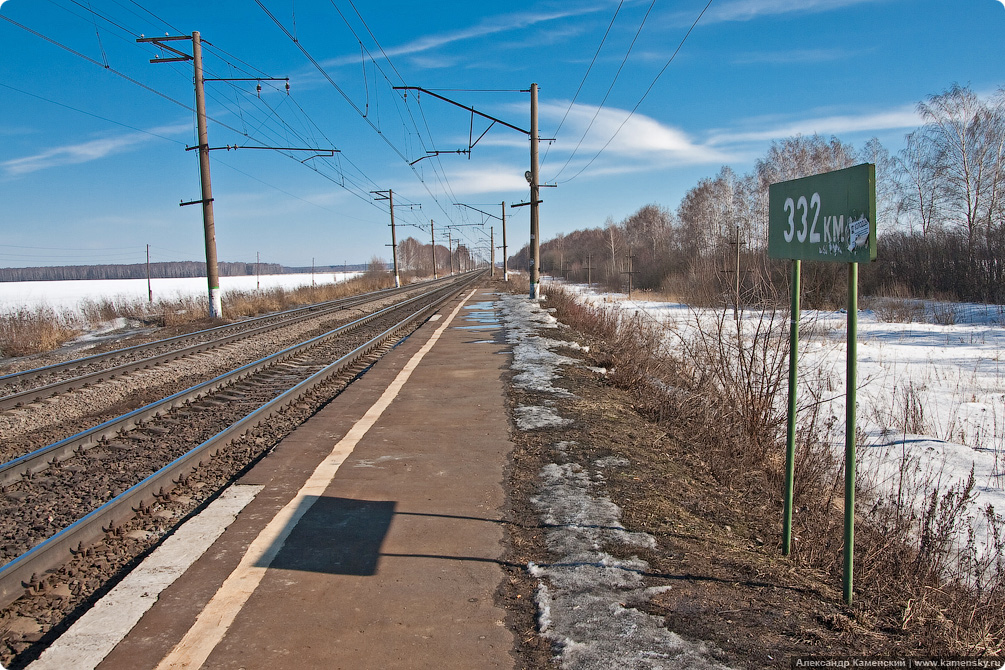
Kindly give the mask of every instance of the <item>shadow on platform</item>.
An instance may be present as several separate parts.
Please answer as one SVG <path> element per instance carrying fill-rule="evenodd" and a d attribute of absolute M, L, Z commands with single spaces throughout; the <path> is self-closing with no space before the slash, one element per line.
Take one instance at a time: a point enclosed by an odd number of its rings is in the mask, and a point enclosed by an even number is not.
<path fill-rule="evenodd" d="M 381 549 L 395 511 L 396 501 L 371 501 L 331 497 L 307 497 L 302 504 L 311 506 L 297 524 L 269 567 L 277 569 L 360 576 L 370 576 L 376 574 Z"/>

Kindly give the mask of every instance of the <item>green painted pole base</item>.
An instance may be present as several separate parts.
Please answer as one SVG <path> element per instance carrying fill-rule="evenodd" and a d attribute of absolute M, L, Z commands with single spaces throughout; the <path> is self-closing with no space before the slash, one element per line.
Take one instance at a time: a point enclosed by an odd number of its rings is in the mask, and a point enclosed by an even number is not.
<path fill-rule="evenodd" d="M 801 261 L 795 258 L 792 262 L 792 289 L 790 315 L 790 334 L 787 425 L 787 438 L 783 503 L 783 527 L 782 550 L 783 555 L 788 556 L 791 548 L 793 504 L 794 494 L 794 472 L 797 399 L 798 333 L 799 335 L 801 276 Z"/>
<path fill-rule="evenodd" d="M 848 279 L 847 351 L 846 438 L 845 469 L 844 526 L 844 565 L 843 588 L 844 602 L 851 605 L 853 598 L 854 519 L 855 509 L 856 448 L 857 322 L 857 303 L 858 263 L 849 263 Z"/>

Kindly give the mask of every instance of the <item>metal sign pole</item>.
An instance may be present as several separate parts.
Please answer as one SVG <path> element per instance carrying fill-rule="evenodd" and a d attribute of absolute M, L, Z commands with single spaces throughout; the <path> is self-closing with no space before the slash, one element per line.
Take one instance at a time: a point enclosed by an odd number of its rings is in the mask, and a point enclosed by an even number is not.
<path fill-rule="evenodd" d="M 795 450 L 800 264 L 801 260 L 848 263 L 848 288 L 846 428 L 844 518 L 844 556 L 843 595 L 846 603 L 851 604 L 853 595 L 854 527 L 856 458 L 857 313 L 858 263 L 876 260 L 876 208 L 875 165 L 864 164 L 848 168 L 769 185 L 769 257 L 793 260 L 793 287 L 790 342 L 789 395 L 784 493 L 783 554 L 788 554 L 791 548 Z"/>
<path fill-rule="evenodd" d="M 791 546 L 793 501 L 794 497 L 794 474 L 797 398 L 798 337 L 800 315 L 801 261 L 795 258 L 792 262 L 792 287 L 790 320 L 789 378 L 787 422 L 787 438 L 784 493 L 783 543 L 782 548 L 783 555 L 789 555 Z"/>
<path fill-rule="evenodd" d="M 843 589 L 844 601 L 848 604 L 852 604 L 853 594 L 854 521 L 855 503 L 856 451 L 856 399 L 857 369 L 857 309 L 858 263 L 849 263 L 848 270 L 847 358 L 847 382 L 845 480 L 844 517 L 844 566 Z"/>

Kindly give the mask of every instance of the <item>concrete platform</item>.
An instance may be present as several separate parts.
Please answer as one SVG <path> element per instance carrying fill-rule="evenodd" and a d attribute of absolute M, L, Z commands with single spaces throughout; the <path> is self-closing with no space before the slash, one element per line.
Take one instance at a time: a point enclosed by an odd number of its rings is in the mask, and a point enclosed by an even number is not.
<path fill-rule="evenodd" d="M 509 361 L 500 326 L 493 313 L 491 289 L 479 288 L 452 302 L 274 450 L 238 483 L 264 487 L 206 552 L 159 599 L 98 667 L 104 670 L 155 668 L 349 668 L 513 668 L 514 640 L 492 598 L 502 580 L 504 471 L 510 447 L 501 376 Z"/>

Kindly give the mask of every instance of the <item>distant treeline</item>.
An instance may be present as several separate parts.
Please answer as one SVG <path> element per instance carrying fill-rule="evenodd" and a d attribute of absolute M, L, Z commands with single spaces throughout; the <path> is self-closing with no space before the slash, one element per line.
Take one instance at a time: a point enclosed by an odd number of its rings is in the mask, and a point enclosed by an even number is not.
<path fill-rule="evenodd" d="M 54 266 L 46 267 L 0 268 L 0 282 L 117 279 L 134 279 L 147 277 L 147 265 L 142 263 L 122 265 Z M 185 261 L 183 262 L 159 262 L 150 264 L 150 276 L 154 278 L 182 278 L 206 276 L 206 262 Z M 256 274 L 256 263 L 230 262 L 219 262 L 218 267 L 220 276 L 244 276 Z M 283 274 L 287 271 L 282 265 L 271 263 L 259 263 L 258 274 Z"/>

